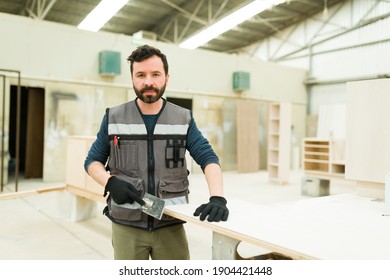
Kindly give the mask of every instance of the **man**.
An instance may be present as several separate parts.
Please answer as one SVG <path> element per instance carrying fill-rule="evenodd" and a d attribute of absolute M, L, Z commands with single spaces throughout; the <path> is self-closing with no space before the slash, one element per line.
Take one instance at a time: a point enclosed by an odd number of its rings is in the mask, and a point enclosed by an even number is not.
<path fill-rule="evenodd" d="M 186 149 L 203 170 L 209 188 L 210 200 L 196 209 L 194 215 L 212 222 L 226 221 L 229 213 L 223 193 L 223 180 L 218 158 L 209 144 L 198 129 L 190 111 L 168 102 L 162 97 L 169 79 L 168 64 L 166 56 L 154 47 L 146 45 L 137 48 L 128 58 L 134 91 L 138 97 L 134 100 L 106 110 L 99 132 L 85 160 L 85 169 L 90 176 L 105 188 L 104 194 L 109 193 L 104 213 L 112 222 L 112 240 L 115 259 L 190 259 L 187 240 L 183 225 L 183 221 L 164 215 L 160 221 L 141 212 L 140 208 L 144 203 L 143 196 L 146 192 L 164 199 L 167 204 L 179 204 L 188 203 L 188 174 L 185 156 Z"/>

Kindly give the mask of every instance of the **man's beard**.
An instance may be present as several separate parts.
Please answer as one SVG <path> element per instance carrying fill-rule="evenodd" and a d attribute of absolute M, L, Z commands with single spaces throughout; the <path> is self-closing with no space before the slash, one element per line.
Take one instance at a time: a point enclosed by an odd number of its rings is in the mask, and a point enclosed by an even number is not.
<path fill-rule="evenodd" d="M 152 87 L 146 87 L 140 90 L 139 90 L 135 87 L 134 86 L 134 90 L 136 94 L 139 99 L 146 103 L 153 103 L 159 100 L 163 95 L 165 91 L 166 87 L 166 85 L 163 86 L 163 87 L 159 89 L 151 86 Z M 149 91 L 152 90 L 157 93 L 156 94 L 156 95 L 151 96 L 145 95 L 143 94 L 147 91 Z"/>

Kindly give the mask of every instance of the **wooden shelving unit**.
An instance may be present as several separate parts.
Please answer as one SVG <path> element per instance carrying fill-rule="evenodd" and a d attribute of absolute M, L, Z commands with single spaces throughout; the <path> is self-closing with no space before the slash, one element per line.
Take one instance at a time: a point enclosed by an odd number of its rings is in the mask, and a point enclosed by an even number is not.
<path fill-rule="evenodd" d="M 329 140 L 313 138 L 303 138 L 303 153 L 302 157 L 303 163 L 302 162 L 303 169 L 305 174 L 312 175 L 315 177 L 344 177 L 345 172 L 344 149 L 344 140 Z"/>
<path fill-rule="evenodd" d="M 267 169 L 268 171 L 270 180 L 282 184 L 288 183 L 289 179 L 290 167 L 291 134 L 291 103 L 271 103 L 269 107 L 268 139 Z"/>

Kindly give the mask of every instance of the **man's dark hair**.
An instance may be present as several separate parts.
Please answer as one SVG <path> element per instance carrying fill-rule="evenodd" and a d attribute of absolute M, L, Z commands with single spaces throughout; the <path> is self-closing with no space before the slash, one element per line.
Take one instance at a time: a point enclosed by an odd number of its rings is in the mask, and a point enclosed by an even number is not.
<path fill-rule="evenodd" d="M 166 56 L 158 49 L 148 45 L 142 45 L 144 46 L 140 46 L 135 50 L 132 53 L 127 59 L 130 63 L 130 67 L 131 75 L 133 74 L 133 63 L 136 62 L 140 62 L 153 56 L 157 56 L 160 57 L 163 63 L 164 70 L 166 76 L 168 73 L 168 64 Z"/>

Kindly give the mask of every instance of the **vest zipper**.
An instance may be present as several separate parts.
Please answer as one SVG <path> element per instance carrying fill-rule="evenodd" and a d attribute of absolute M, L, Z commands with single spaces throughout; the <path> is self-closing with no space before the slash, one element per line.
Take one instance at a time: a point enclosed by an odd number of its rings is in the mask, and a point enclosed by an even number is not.
<path fill-rule="evenodd" d="M 152 131 L 154 131 L 154 126 L 151 131 L 148 131 L 147 144 L 148 156 L 147 154 L 148 160 L 147 158 L 148 166 L 148 193 L 155 195 L 155 189 L 156 191 L 154 176 L 154 172 L 155 168 L 153 142 Z M 154 230 L 154 218 L 150 216 L 148 216 L 148 230 L 150 231 Z"/>

